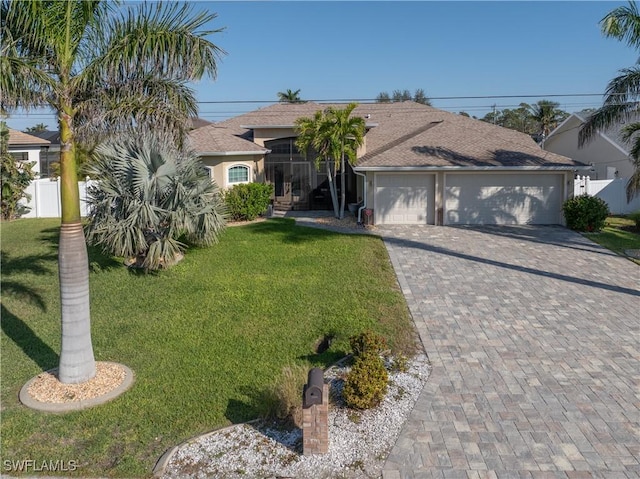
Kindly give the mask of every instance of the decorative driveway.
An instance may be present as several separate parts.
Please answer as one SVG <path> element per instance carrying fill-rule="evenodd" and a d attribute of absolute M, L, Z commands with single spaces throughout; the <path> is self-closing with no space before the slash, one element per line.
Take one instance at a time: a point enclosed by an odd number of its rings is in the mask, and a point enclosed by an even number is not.
<path fill-rule="evenodd" d="M 640 470 L 640 266 L 614 254 L 561 227 L 386 227 L 376 229 L 383 237 L 402 288 L 433 368 L 430 378 L 385 465 L 383 479 L 416 478 L 566 478 L 639 478 Z"/>

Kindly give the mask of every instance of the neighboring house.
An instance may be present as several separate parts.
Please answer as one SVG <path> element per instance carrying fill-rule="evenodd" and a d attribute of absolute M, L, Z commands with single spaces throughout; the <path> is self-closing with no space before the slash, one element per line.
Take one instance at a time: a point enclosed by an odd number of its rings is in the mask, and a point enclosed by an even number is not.
<path fill-rule="evenodd" d="M 598 131 L 593 140 L 588 143 L 581 148 L 578 147 L 578 137 L 579 131 L 590 115 L 590 111 L 583 111 L 571 115 L 553 131 L 548 136 L 543 145 L 545 150 L 569 157 L 592 167 L 586 174 L 594 180 L 599 180 L 621 178 L 628 178 L 633 174 L 634 168 L 630 156 L 628 146 L 620 137 L 621 124 L 616 125 L 604 131 Z"/>
<path fill-rule="evenodd" d="M 33 136 L 50 142 L 50 144 L 42 147 L 40 155 L 40 174 L 41 178 L 48 178 L 56 175 L 52 163 L 60 163 L 60 135 L 59 131 L 49 131 L 45 130 L 45 131 L 34 132 L 29 134 Z"/>
<path fill-rule="evenodd" d="M 477 120 L 412 102 L 360 104 L 353 113 L 365 118 L 367 130 L 357 164 L 346 172 L 346 194 L 349 202 L 363 202 L 371 210 L 376 224 L 562 224 L 562 202 L 573 194 L 573 181 L 576 170 L 584 175 L 585 165 L 566 157 L 543 150 L 527 135 Z M 314 112 L 329 105 L 308 102 L 303 104 L 276 104 L 218 123 L 194 130 L 190 134 L 191 144 L 210 168 L 214 180 L 224 188 L 243 182 L 265 181 L 274 185 L 274 207 L 284 209 L 330 208 L 327 179 L 324 168 L 316 169 L 313 160 L 305 158 L 295 147 L 294 123 L 297 118 L 313 116 Z"/>
<path fill-rule="evenodd" d="M 9 128 L 8 153 L 12 155 L 17 161 L 25 163 L 33 163 L 32 171 L 38 175 L 41 175 L 41 166 L 42 150 L 48 148 L 51 143 L 49 140 L 43 139 L 30 134 L 25 133 Z"/>

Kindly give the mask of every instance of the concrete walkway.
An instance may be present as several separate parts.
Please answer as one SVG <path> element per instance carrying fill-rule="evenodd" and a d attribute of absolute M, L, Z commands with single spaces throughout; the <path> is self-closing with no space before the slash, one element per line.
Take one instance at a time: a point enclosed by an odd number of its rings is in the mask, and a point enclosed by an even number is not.
<path fill-rule="evenodd" d="M 595 245 L 579 235 L 559 227 L 486 227 L 482 228 L 424 227 L 380 227 L 377 233 L 382 235 L 432 365 L 432 374 L 385 465 L 383 479 L 416 478 L 598 478 L 640 478 L 640 266 Z"/>

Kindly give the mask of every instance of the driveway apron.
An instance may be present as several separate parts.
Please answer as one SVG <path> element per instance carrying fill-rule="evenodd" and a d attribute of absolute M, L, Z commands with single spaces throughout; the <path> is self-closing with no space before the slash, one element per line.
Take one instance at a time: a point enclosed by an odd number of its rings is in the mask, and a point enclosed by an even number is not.
<path fill-rule="evenodd" d="M 379 227 L 422 341 L 434 369 L 412 413 L 385 464 L 383 479 L 426 478 L 607 478 L 640 478 L 640 266 L 596 245 L 580 235 L 560 227 L 385 227 Z"/>

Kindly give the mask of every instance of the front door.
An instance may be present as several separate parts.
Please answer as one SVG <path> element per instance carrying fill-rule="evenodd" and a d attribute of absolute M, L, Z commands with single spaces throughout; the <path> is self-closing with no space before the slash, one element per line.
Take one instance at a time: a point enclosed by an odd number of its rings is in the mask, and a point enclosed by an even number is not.
<path fill-rule="evenodd" d="M 311 190 L 310 173 L 310 163 L 306 162 L 288 162 L 286 163 L 267 163 L 266 168 L 266 181 L 274 185 L 274 207 L 277 209 L 309 209 L 309 195 Z"/>

